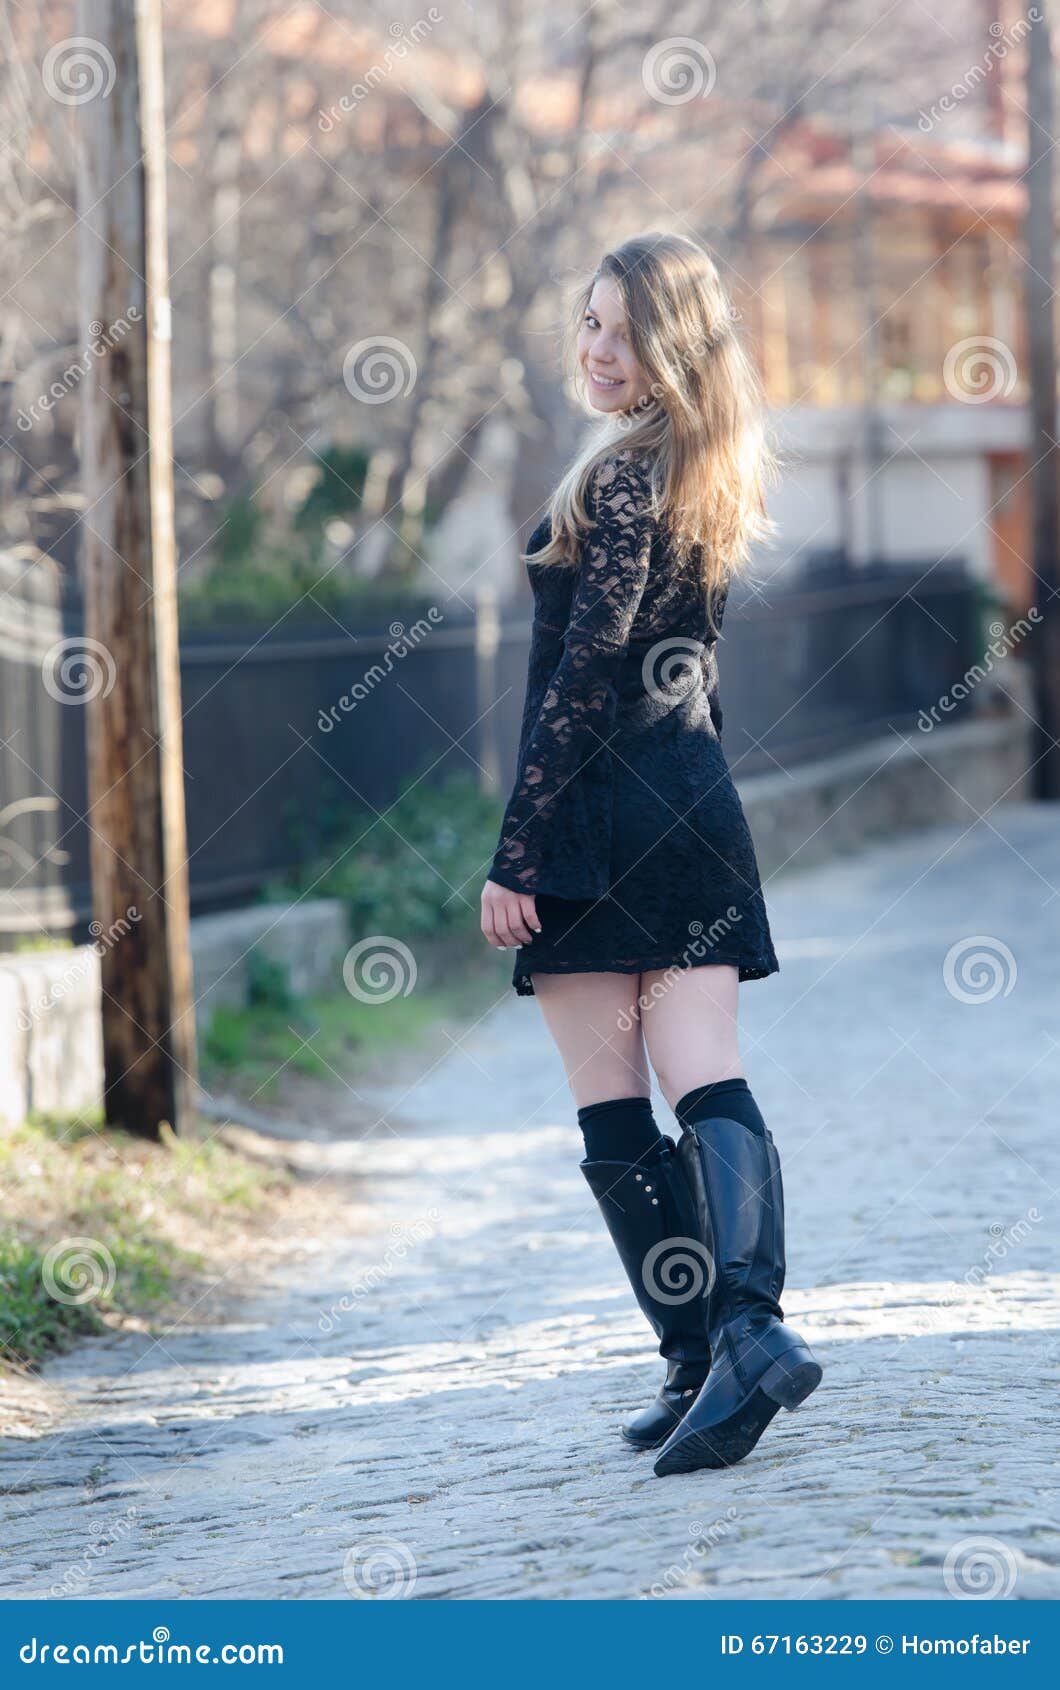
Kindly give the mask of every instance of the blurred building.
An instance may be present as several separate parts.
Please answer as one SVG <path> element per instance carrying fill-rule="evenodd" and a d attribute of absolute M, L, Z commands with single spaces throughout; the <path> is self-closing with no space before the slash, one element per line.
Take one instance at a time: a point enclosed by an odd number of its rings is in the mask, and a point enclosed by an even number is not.
<path fill-rule="evenodd" d="M 1029 604 L 1027 420 L 1017 256 L 1024 208 L 1020 144 L 997 134 L 941 142 L 934 135 L 886 130 L 860 147 L 835 130 L 808 125 L 788 136 L 747 246 L 745 304 L 785 460 L 785 474 L 772 506 L 785 553 L 809 559 L 841 555 L 853 562 L 959 559 L 1014 606 Z"/>

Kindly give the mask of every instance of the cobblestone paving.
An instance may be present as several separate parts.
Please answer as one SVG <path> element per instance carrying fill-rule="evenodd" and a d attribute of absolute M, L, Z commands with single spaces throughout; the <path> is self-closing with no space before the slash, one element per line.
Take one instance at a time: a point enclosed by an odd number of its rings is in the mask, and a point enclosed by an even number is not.
<path fill-rule="evenodd" d="M 361 1242 L 323 1240 L 247 1304 L 203 1304 L 158 1340 L 136 1334 L 82 1344 L 46 1369 L 63 1411 L 43 1436 L 10 1441 L 3 1452 L 0 1577 L 6 1595 L 321 1598 L 395 1593 L 428 1598 L 702 1598 L 945 1597 L 953 1589 L 1013 1599 L 1060 1595 L 1056 1096 L 1060 843 L 1057 811 L 1016 806 L 973 827 L 925 833 L 772 885 L 770 902 L 783 970 L 744 991 L 746 1069 L 784 1157 L 789 1233 L 788 1314 L 826 1364 L 824 1385 L 799 1413 L 781 1416 L 741 1468 L 660 1480 L 616 1436 L 623 1416 L 653 1393 L 659 1365 L 580 1177 L 573 1113 L 534 1002 L 508 999 L 416 1084 L 375 1095 L 383 1121 L 364 1143 L 340 1142 L 331 1155 L 362 1174 L 384 1230 Z"/>

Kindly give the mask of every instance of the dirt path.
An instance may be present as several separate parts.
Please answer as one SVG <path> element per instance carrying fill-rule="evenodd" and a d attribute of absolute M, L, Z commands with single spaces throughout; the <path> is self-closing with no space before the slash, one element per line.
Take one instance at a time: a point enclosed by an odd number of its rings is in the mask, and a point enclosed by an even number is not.
<path fill-rule="evenodd" d="M 381 1229 L 361 1243 L 324 1240 L 235 1310 L 207 1301 L 158 1341 L 132 1335 L 84 1344 L 47 1368 L 60 1423 L 3 1450 L 0 1576 L 6 1595 L 330 1597 L 393 1592 L 425 1597 L 943 1597 L 955 1586 L 1019 1598 L 1060 1595 L 1060 1503 L 1055 1433 L 1058 1338 L 1056 1099 L 1060 1092 L 1056 1005 L 1060 825 L 1054 812 L 1013 806 L 966 833 L 941 829 L 777 884 L 770 902 L 783 965 L 779 978 L 745 989 L 746 1068 L 784 1156 L 790 1236 L 787 1311 L 826 1362 L 825 1384 L 801 1413 L 782 1417 L 742 1468 L 661 1481 L 616 1439 L 621 1416 L 652 1392 L 658 1365 L 577 1169 L 578 1145 L 560 1072 L 532 1003 L 509 999 L 412 1087 L 373 1095 L 382 1122 L 367 1141 L 324 1149 L 362 1174 Z M 991 939 L 998 975 L 961 969 L 974 935 Z"/>

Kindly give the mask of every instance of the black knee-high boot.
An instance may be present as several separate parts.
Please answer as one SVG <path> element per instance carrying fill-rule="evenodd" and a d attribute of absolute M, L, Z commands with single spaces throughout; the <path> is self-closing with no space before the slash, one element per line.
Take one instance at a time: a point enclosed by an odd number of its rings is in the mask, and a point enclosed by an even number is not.
<path fill-rule="evenodd" d="M 778 1153 L 744 1082 L 725 1082 L 689 1093 L 676 1108 L 685 1131 L 677 1154 L 693 1194 L 702 1238 L 715 1262 L 714 1284 L 707 1303 L 713 1366 L 704 1387 L 654 1463 L 657 1476 L 732 1465 L 749 1454 L 780 1407 L 795 1408 L 817 1387 L 823 1371 L 804 1340 L 785 1323 L 779 1301 L 785 1276 L 783 1196 Z"/>
<path fill-rule="evenodd" d="M 659 1350 L 667 1364 L 666 1377 L 656 1399 L 623 1429 L 623 1437 L 637 1448 L 654 1448 L 666 1440 L 697 1395 L 711 1366 L 705 1295 L 709 1285 L 709 1259 L 699 1237 L 697 1217 L 685 1176 L 676 1159 L 673 1141 L 661 1135 L 638 1162 L 596 1159 L 582 1161 L 582 1172 L 597 1201 L 637 1301 L 660 1341 Z M 647 1100 L 632 1100 L 648 1107 Z"/>

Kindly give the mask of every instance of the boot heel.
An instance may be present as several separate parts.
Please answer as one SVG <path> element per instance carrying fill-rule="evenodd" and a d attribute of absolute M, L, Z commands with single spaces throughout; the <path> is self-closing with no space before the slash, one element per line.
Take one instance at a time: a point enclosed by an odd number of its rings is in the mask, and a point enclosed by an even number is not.
<path fill-rule="evenodd" d="M 801 1345 L 788 1351 L 769 1368 L 759 1382 L 759 1389 L 773 1401 L 790 1411 L 798 1407 L 819 1385 L 824 1372 L 806 1345 Z"/>

